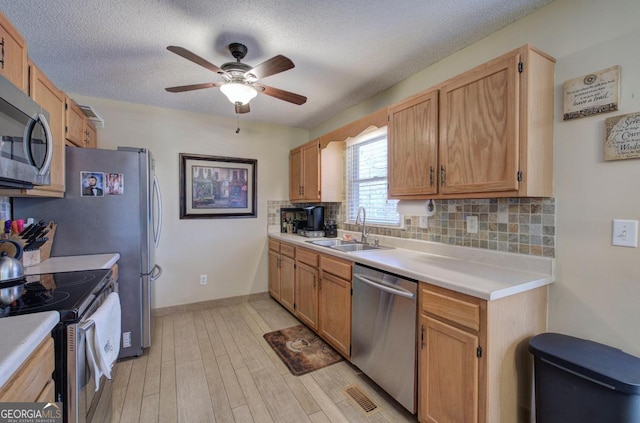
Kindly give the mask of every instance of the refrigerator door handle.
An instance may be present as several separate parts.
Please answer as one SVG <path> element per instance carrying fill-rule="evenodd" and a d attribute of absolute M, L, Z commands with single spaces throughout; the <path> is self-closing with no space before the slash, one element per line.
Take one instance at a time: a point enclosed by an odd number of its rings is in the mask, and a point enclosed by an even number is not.
<path fill-rule="evenodd" d="M 158 180 L 156 175 L 154 175 L 153 187 L 155 196 L 153 197 L 157 200 L 158 212 L 157 221 L 153 222 L 154 226 L 153 228 L 154 244 L 157 249 L 158 247 L 161 233 L 162 223 L 162 199 L 159 185 Z"/>
<path fill-rule="evenodd" d="M 153 268 L 149 276 L 150 281 L 154 281 L 158 279 L 161 275 L 163 271 L 162 267 L 156 264 Z"/>

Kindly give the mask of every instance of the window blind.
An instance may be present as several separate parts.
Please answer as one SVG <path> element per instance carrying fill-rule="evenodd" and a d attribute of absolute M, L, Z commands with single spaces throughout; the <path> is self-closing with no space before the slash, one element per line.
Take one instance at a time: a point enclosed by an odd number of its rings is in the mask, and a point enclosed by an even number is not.
<path fill-rule="evenodd" d="M 366 223 L 388 226 L 400 226 L 400 215 L 396 212 L 397 200 L 387 200 L 387 139 L 385 130 L 351 140 L 347 145 L 347 223 L 355 223 L 358 207 L 363 206 L 366 210 Z"/>

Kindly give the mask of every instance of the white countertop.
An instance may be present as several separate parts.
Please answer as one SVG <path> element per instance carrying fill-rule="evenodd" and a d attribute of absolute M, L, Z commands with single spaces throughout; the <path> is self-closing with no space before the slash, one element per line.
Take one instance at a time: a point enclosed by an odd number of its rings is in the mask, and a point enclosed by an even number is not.
<path fill-rule="evenodd" d="M 59 313 L 54 311 L 37 313 L 8 317 L 0 319 L 0 358 L 0 386 L 4 385 L 7 381 L 15 372 L 42 341 L 45 337 L 50 336 L 51 331 L 59 321 Z"/>
<path fill-rule="evenodd" d="M 310 239 L 298 235 L 282 233 L 269 229 L 269 237 L 301 246 L 315 251 L 340 257 L 362 264 L 395 273 L 400 275 L 487 300 L 495 300 L 550 284 L 554 281 L 554 260 L 550 258 L 447 245 L 424 241 L 406 240 L 396 238 L 370 235 L 370 240 L 380 237 L 380 244 L 396 247 L 392 249 L 372 250 L 346 253 L 333 249 L 308 243 Z"/>
<path fill-rule="evenodd" d="M 120 258 L 120 253 L 113 253 L 111 254 L 102 254 L 74 256 L 56 257 L 52 257 L 44 261 L 37 265 L 25 268 L 25 275 L 43 274 L 60 272 L 64 272 L 111 268 Z"/>

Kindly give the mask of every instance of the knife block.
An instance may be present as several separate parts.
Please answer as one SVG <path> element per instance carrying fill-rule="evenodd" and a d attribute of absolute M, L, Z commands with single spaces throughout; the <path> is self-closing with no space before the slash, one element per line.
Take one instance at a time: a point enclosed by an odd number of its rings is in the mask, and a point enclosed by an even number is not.
<path fill-rule="evenodd" d="M 47 228 L 49 231 L 46 236 L 49 238 L 45 243 L 36 250 L 28 251 L 23 252 L 22 262 L 24 267 L 28 267 L 37 265 L 50 257 L 51 250 L 57 226 L 52 220 L 47 226 Z M 18 240 L 24 244 L 24 240 L 20 239 Z"/>

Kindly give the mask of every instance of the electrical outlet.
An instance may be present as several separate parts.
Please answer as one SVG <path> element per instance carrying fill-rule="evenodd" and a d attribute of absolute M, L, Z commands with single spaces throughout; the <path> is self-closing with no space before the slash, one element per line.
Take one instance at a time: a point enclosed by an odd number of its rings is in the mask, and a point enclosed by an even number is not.
<path fill-rule="evenodd" d="M 613 220 L 612 233 L 612 245 L 617 246 L 621 246 L 635 248 L 637 247 L 638 233 L 638 220 Z"/>
<path fill-rule="evenodd" d="M 199 280 L 200 285 L 207 285 L 207 275 L 205 274 L 201 275 L 200 276 L 200 282 Z"/>
<path fill-rule="evenodd" d="M 428 216 L 420 216 L 419 219 L 419 228 L 427 229 L 428 227 Z"/>
<path fill-rule="evenodd" d="M 466 220 L 467 232 L 468 233 L 477 233 L 478 231 L 478 217 L 476 216 L 467 216 Z"/>

